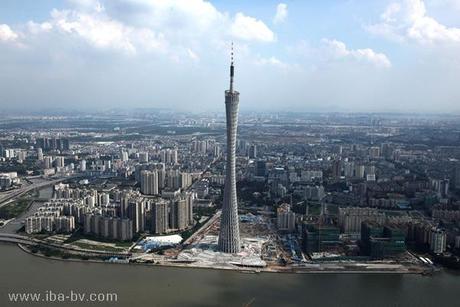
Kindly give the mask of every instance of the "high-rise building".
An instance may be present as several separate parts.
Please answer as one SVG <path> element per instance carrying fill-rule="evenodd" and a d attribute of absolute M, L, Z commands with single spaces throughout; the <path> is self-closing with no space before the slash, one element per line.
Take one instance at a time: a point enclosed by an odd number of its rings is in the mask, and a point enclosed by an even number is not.
<path fill-rule="evenodd" d="M 178 153 L 177 149 L 165 149 L 160 152 L 160 162 L 168 164 L 177 164 L 178 162 Z"/>
<path fill-rule="evenodd" d="M 221 154 L 221 148 L 220 146 L 216 144 L 213 149 L 213 156 L 215 157 L 219 157 Z"/>
<path fill-rule="evenodd" d="M 148 152 L 143 152 L 139 153 L 139 162 L 142 163 L 147 163 L 149 160 L 149 156 Z"/>
<path fill-rule="evenodd" d="M 161 167 L 157 169 L 158 179 L 158 185 L 160 190 L 164 189 L 165 187 L 166 175 L 165 166 L 163 163 L 158 165 Z"/>
<path fill-rule="evenodd" d="M 305 251 L 309 253 L 320 252 L 326 251 L 330 249 L 334 249 L 341 245 L 340 237 L 340 233 L 339 228 L 333 225 L 309 224 L 304 224 L 302 228 L 302 244 Z"/>
<path fill-rule="evenodd" d="M 125 193 L 121 196 L 120 201 L 120 207 L 119 216 L 122 218 L 127 218 L 128 216 L 129 205 L 130 199 L 130 195 L 127 193 Z"/>
<path fill-rule="evenodd" d="M 460 163 L 454 167 L 453 181 L 452 185 L 451 185 L 454 190 L 460 190 Z"/>
<path fill-rule="evenodd" d="M 369 154 L 370 158 L 379 158 L 380 156 L 380 147 L 376 146 L 374 146 L 369 148 Z"/>
<path fill-rule="evenodd" d="M 258 160 L 255 165 L 255 176 L 264 177 L 266 175 L 267 171 L 266 161 L 260 160 Z"/>
<path fill-rule="evenodd" d="M 158 234 L 165 233 L 168 229 L 168 203 L 163 201 L 159 201 L 159 202 L 154 203 L 151 210 L 151 216 L 152 220 L 151 225 L 152 229 L 151 229 L 153 233 Z"/>
<path fill-rule="evenodd" d="M 86 160 L 81 160 L 80 163 L 80 170 L 81 172 L 85 172 L 86 170 Z"/>
<path fill-rule="evenodd" d="M 373 221 L 383 225 L 386 217 L 384 213 L 378 211 L 380 210 L 373 208 L 349 207 L 339 208 L 338 226 L 339 225 L 343 233 L 350 234 L 357 234 L 361 233 L 361 228 L 362 222 L 367 221 Z"/>
<path fill-rule="evenodd" d="M 391 159 L 393 155 L 393 148 L 392 144 L 388 143 L 382 143 L 381 146 L 381 155 L 386 159 Z"/>
<path fill-rule="evenodd" d="M 348 178 L 355 176 L 354 175 L 355 165 L 353 161 L 348 161 L 344 163 L 344 176 Z"/>
<path fill-rule="evenodd" d="M 136 233 L 141 232 L 145 230 L 145 213 L 144 206 L 142 202 L 138 200 L 134 200 L 129 203 L 128 210 L 128 216 L 133 222 L 132 224 L 133 228 L 133 232 Z"/>
<path fill-rule="evenodd" d="M 150 171 L 145 170 L 141 171 L 140 181 L 141 187 L 141 193 L 148 195 L 158 195 L 159 193 L 158 186 L 159 188 L 158 179 L 158 175 L 156 171 Z"/>
<path fill-rule="evenodd" d="M 86 234 L 90 233 L 96 236 L 118 240 L 122 241 L 131 240 L 133 237 L 133 224 L 132 220 L 128 219 L 116 218 L 111 217 L 92 214 L 84 214 L 84 231 Z"/>
<path fill-rule="evenodd" d="M 123 150 L 122 150 L 120 154 L 120 157 L 123 162 L 125 162 L 129 160 L 129 157 L 128 152 L 127 152 Z"/>
<path fill-rule="evenodd" d="M 232 50 L 232 57 L 230 69 L 230 86 L 229 90 L 225 91 L 226 119 L 227 141 L 226 174 L 223 204 L 221 219 L 220 230 L 218 241 L 219 250 L 226 253 L 238 253 L 240 250 L 240 243 L 238 211 L 236 188 L 236 145 L 237 129 L 239 98 L 239 92 L 233 90 L 234 67 L 233 58 L 233 48 Z"/>
<path fill-rule="evenodd" d="M 192 174 L 190 173 L 183 172 L 181 173 L 180 174 L 181 183 L 180 187 L 184 189 L 188 188 L 192 183 Z"/>
<path fill-rule="evenodd" d="M 167 173 L 167 188 L 175 190 L 181 187 L 181 179 L 179 170 L 175 169 L 170 169 Z"/>
<path fill-rule="evenodd" d="M 193 216 L 193 208 L 194 204 L 195 194 L 191 192 L 184 192 L 183 191 L 182 196 L 186 201 L 187 213 L 187 217 L 188 223 L 189 225 L 193 225 L 194 221 Z"/>
<path fill-rule="evenodd" d="M 360 178 L 364 178 L 365 172 L 365 166 L 363 165 L 355 165 L 355 177 Z"/>
<path fill-rule="evenodd" d="M 310 185 L 304 187 L 304 198 L 307 200 L 316 201 L 320 201 L 325 197 L 325 193 L 324 188 L 323 186 L 310 186 Z"/>
<path fill-rule="evenodd" d="M 179 199 L 171 202 L 170 213 L 170 228 L 182 230 L 187 228 L 188 226 L 187 203 L 186 199 Z"/>
<path fill-rule="evenodd" d="M 44 158 L 43 152 L 42 148 L 37 148 L 37 160 L 42 161 Z"/>
<path fill-rule="evenodd" d="M 432 179 L 431 182 L 432 187 L 434 191 L 436 191 L 439 198 L 445 198 L 448 196 L 450 183 L 449 179 Z"/>
<path fill-rule="evenodd" d="M 72 216 L 61 216 L 55 219 L 55 224 L 56 232 L 68 233 L 72 232 L 75 228 L 75 218 Z"/>
<path fill-rule="evenodd" d="M 167 163 L 166 158 L 166 150 L 161 150 L 160 153 L 160 162 L 165 163 Z"/>
<path fill-rule="evenodd" d="M 65 160 L 63 156 L 59 156 L 55 158 L 56 167 L 57 167 L 61 168 L 65 166 Z"/>
<path fill-rule="evenodd" d="M 257 146 L 253 144 L 249 148 L 249 155 L 248 153 L 249 158 L 253 159 L 257 158 Z"/>
<path fill-rule="evenodd" d="M 132 229 L 133 229 L 132 222 L 130 219 L 113 219 L 116 221 L 117 235 L 116 239 L 118 240 L 125 241 L 130 240 L 133 238 L 133 234 Z"/>
<path fill-rule="evenodd" d="M 336 179 L 339 179 L 341 177 L 342 165 L 342 161 L 340 160 L 334 160 L 332 163 L 332 177 Z"/>
<path fill-rule="evenodd" d="M 286 203 L 280 205 L 280 206 L 277 210 L 277 224 L 278 230 L 282 231 L 291 232 L 295 230 L 295 221 L 296 217 L 295 213 L 291 211 L 290 205 Z"/>
<path fill-rule="evenodd" d="M 171 151 L 171 163 L 174 164 L 178 164 L 178 153 L 177 149 L 175 149 Z"/>
<path fill-rule="evenodd" d="M 402 253 L 406 251 L 405 236 L 405 231 L 395 226 L 385 226 L 375 221 L 363 221 L 361 227 L 360 248 L 362 253 L 369 256 L 373 259 L 381 259 L 390 256 Z"/>
<path fill-rule="evenodd" d="M 446 234 L 443 230 L 435 228 L 433 228 L 430 233 L 430 243 L 429 241 L 430 249 L 431 251 L 436 254 L 442 254 L 446 249 L 446 238 L 447 238 Z"/>
<path fill-rule="evenodd" d="M 38 138 L 36 141 L 36 146 L 37 148 L 41 148 L 46 151 L 49 150 L 69 150 L 70 148 L 70 144 L 69 139 L 53 138 L 52 139 L 48 138 Z"/>

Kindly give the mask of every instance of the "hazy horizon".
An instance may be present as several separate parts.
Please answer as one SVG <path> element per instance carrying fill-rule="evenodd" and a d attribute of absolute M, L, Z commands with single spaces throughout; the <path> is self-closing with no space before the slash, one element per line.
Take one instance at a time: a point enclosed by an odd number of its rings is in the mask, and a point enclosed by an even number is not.
<path fill-rule="evenodd" d="M 140 112 L 144 112 L 149 115 L 158 112 L 165 114 L 173 113 L 184 114 L 190 114 L 195 116 L 209 114 L 219 114 L 219 116 L 225 116 L 225 108 L 217 106 L 209 109 L 191 110 L 172 107 L 174 108 L 151 107 L 147 106 L 143 107 L 116 107 L 112 108 L 108 107 L 90 108 L 82 106 L 80 107 L 70 107 L 66 108 L 62 107 L 30 108 L 26 110 L 20 107 L 14 108 L 3 108 L 0 112 L 0 116 L 11 116 L 15 117 L 28 116 L 89 116 L 131 114 L 136 114 Z M 290 110 L 276 109 L 249 109 L 244 107 L 239 110 L 240 116 L 257 115 L 290 115 L 330 115 L 357 116 L 361 115 L 366 116 L 391 116 L 424 117 L 444 117 L 460 117 L 460 112 L 446 112 L 441 110 L 435 111 L 398 111 L 384 110 L 380 111 L 376 110 L 372 111 L 334 110 L 304 110 L 294 109 Z"/>

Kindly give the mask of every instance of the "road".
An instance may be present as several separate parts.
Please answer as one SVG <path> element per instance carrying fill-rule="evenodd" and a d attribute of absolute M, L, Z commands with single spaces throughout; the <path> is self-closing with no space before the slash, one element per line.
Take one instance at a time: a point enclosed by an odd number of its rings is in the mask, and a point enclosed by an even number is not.
<path fill-rule="evenodd" d="M 39 189 L 50 185 L 53 185 L 66 180 L 80 177 L 83 175 L 75 175 L 73 176 L 65 177 L 49 181 L 46 181 L 32 184 L 18 189 L 6 192 L 0 194 L 0 207 L 4 206 L 5 205 L 10 201 L 35 189 Z"/>
<path fill-rule="evenodd" d="M 186 246 L 194 242 L 197 237 L 197 236 L 201 236 L 201 238 L 203 237 L 203 233 L 205 233 L 207 229 L 213 225 L 220 217 L 222 212 L 223 211 L 219 210 L 215 213 L 215 215 L 210 218 L 203 226 L 190 236 L 187 240 L 182 243 L 182 246 Z"/>
<path fill-rule="evenodd" d="M 11 220 L 5 225 L 1 227 L 0 228 L 0 234 L 3 233 L 16 234 L 18 230 L 19 230 L 24 226 L 24 222 L 27 217 L 32 215 L 44 204 L 41 202 L 33 201 L 26 211 L 21 214 L 17 217 L 12 220 Z"/>
<path fill-rule="evenodd" d="M 121 252 L 120 253 L 98 250 L 93 250 L 80 248 L 73 246 L 52 243 L 34 238 L 21 235 L 0 233 L 0 242 L 6 242 L 19 244 L 30 245 L 30 246 L 39 245 L 71 252 L 78 253 L 85 255 L 99 255 L 115 257 L 126 257 L 130 255 L 129 253 Z"/>
<path fill-rule="evenodd" d="M 6 195 L 0 195 L 0 207 L 5 206 L 16 198 L 35 189 L 40 189 L 48 186 L 53 185 L 66 180 L 80 177 L 83 175 L 73 175 L 75 176 L 65 177 L 53 180 L 48 180 L 29 185 L 17 190 L 11 191 Z M 42 204 L 42 203 L 34 201 L 25 212 L 24 212 L 17 217 L 10 221 L 5 225 L 0 228 L 0 233 L 6 233 L 15 234 L 23 225 L 25 218 L 35 213 Z"/>

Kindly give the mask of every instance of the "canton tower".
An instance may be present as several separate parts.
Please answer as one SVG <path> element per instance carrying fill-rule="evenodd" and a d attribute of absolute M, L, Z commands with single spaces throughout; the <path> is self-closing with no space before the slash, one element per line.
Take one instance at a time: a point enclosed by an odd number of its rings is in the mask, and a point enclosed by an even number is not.
<path fill-rule="evenodd" d="M 236 190 L 236 174 L 235 170 L 237 125 L 238 118 L 239 92 L 233 90 L 234 67 L 233 58 L 233 45 L 232 43 L 230 73 L 230 89 L 225 91 L 226 122 L 227 136 L 226 176 L 225 180 L 223 204 L 221 219 L 220 230 L 218 241 L 218 247 L 221 252 L 230 253 L 236 253 L 240 252 L 240 242 L 237 197 Z"/>

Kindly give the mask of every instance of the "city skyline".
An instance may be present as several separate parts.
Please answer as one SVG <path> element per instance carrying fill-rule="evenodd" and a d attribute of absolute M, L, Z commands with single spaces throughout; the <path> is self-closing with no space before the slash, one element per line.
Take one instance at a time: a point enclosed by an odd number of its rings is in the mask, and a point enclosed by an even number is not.
<path fill-rule="evenodd" d="M 0 5 L 0 46 L 2 70 L 0 77 L 0 105 L 7 110 L 21 107 L 31 109 L 104 109 L 110 107 L 168 107 L 184 111 L 200 109 L 214 111 L 219 110 L 220 92 L 216 89 L 224 87 L 223 69 L 229 42 L 233 40 L 238 51 L 237 63 L 246 68 L 240 72 L 239 87 L 246 95 L 244 110 L 292 111 L 393 112 L 415 112 L 458 113 L 460 92 L 455 83 L 460 67 L 456 54 L 460 49 L 459 4 L 454 0 L 413 0 L 360 3 L 353 1 L 322 4 L 296 1 L 232 2 L 195 0 L 191 1 L 88 1 L 44 1 L 37 4 L 32 1 L 23 1 L 19 7 L 15 1 L 3 1 Z"/>

